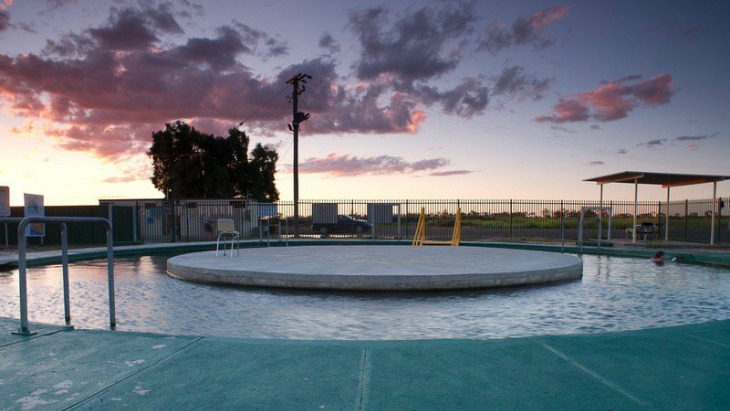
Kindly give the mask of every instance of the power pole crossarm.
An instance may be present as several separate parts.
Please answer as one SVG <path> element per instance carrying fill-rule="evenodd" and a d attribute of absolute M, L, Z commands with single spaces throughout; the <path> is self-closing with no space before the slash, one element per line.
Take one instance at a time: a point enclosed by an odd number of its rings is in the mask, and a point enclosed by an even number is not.
<path fill-rule="evenodd" d="M 293 180 L 294 202 L 294 225 L 293 233 L 295 237 L 299 237 L 299 195 L 298 172 L 298 137 L 299 125 L 310 117 L 309 113 L 298 112 L 298 96 L 305 91 L 306 80 L 312 78 L 310 75 L 298 73 L 285 83 L 293 85 L 292 97 L 291 95 L 293 114 L 292 119 L 292 123 L 288 125 L 293 134 Z M 301 89 L 300 82 L 302 83 Z"/>

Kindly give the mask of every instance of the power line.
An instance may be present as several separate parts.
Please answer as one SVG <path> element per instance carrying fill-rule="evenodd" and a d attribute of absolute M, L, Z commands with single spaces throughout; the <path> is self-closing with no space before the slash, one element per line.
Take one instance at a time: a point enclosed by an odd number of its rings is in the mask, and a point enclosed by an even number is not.
<path fill-rule="evenodd" d="M 285 86 L 266 102 L 259 107 L 250 115 L 245 119 L 238 124 L 238 127 L 242 126 L 245 123 L 254 116 L 262 109 L 268 105 L 283 92 L 289 87 Z"/>

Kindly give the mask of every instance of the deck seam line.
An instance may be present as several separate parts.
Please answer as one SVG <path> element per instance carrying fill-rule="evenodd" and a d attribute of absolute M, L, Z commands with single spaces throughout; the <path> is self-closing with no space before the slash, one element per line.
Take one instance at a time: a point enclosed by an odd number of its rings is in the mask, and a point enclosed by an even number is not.
<path fill-rule="evenodd" d="M 68 331 L 70 330 L 66 330 L 60 329 L 62 330 L 57 330 L 46 333 L 40 334 L 40 332 L 39 331 L 37 335 L 28 336 L 20 340 L 15 341 L 7 343 L 7 344 L 0 345 L 0 349 L 25 342 L 37 339 L 43 337 L 49 336 L 62 332 Z"/>
<path fill-rule="evenodd" d="M 73 409 L 85 402 L 90 400 L 104 392 L 122 383 L 144 371 L 156 365 L 177 354 L 198 342 L 204 339 L 204 337 L 198 337 L 187 344 L 168 354 L 160 358 L 133 372 L 113 383 L 89 395 L 62 409 L 62 411 Z"/>
<path fill-rule="evenodd" d="M 366 346 L 362 351 L 360 365 L 359 385 L 358 390 L 358 410 L 363 411 L 365 404 L 365 389 L 367 382 L 367 376 L 368 354 L 368 349 Z"/>
<path fill-rule="evenodd" d="M 650 404 L 643 401 L 626 390 L 609 380 L 603 377 L 595 371 L 581 364 L 567 355 L 546 343 L 542 343 L 543 347 L 544 347 L 573 366 L 584 372 L 615 391 L 620 393 L 644 407 L 650 407 Z"/>

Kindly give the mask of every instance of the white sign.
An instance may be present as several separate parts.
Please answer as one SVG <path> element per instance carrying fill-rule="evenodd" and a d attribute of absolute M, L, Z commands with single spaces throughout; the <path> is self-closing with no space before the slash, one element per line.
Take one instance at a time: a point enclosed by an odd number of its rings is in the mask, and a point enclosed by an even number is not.
<path fill-rule="evenodd" d="M 43 195 L 24 194 L 25 213 L 25 217 L 45 217 L 44 208 L 44 199 Z M 45 224 L 41 223 L 31 223 L 26 228 L 26 237 L 41 237 L 45 236 Z"/>
<path fill-rule="evenodd" d="M 0 186 L 0 217 L 8 217 L 11 215 L 10 202 L 9 187 L 5 186 Z"/>

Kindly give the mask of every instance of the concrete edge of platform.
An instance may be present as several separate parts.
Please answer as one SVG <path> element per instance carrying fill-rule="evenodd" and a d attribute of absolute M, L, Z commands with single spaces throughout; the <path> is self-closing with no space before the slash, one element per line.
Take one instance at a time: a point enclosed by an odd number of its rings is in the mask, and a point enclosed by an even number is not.
<path fill-rule="evenodd" d="M 114 257 L 133 256 L 214 250 L 216 243 L 212 242 L 153 244 L 114 247 Z M 676 262 L 685 263 L 730 267 L 730 253 L 709 253 L 672 250 L 666 250 L 666 259 L 676 258 Z M 555 252 L 562 252 L 573 254 L 580 254 L 580 248 L 576 246 L 564 246 L 551 244 L 463 241 L 462 246 L 503 248 Z M 341 245 L 412 245 L 410 240 L 379 240 L 365 239 L 353 240 L 331 239 L 291 239 L 287 243 L 292 246 Z M 623 257 L 650 258 L 656 253 L 657 249 L 623 249 L 611 247 L 583 247 L 582 254 Z M 60 263 L 60 250 L 54 251 L 30 252 L 27 257 L 27 266 L 34 266 Z M 69 261 L 75 261 L 106 258 L 106 248 L 77 249 L 69 251 Z M 0 255 L 0 268 L 9 268 L 18 267 L 18 259 L 17 254 Z M 244 240 L 240 242 L 242 248 L 259 247 L 259 240 Z M 277 247 L 285 246 L 284 243 L 272 242 L 270 246 Z"/>
<path fill-rule="evenodd" d="M 385 272 L 371 273 L 371 265 L 360 267 L 360 271 L 345 274 L 339 271 L 328 270 L 329 265 L 308 265 L 309 270 L 300 271 L 297 263 L 291 263 L 284 269 L 270 269 L 248 264 L 249 259 L 233 260 L 224 257 L 214 258 L 212 251 L 175 256 L 167 261 L 167 273 L 176 278 L 200 283 L 236 286 L 328 290 L 367 291 L 421 291 L 478 289 L 546 284 L 575 280 L 582 277 L 583 261 L 579 258 L 570 255 L 553 256 L 536 268 L 534 263 L 522 266 L 519 256 L 525 254 L 524 250 L 507 251 L 510 269 L 491 270 L 499 257 L 485 250 L 476 254 L 490 256 L 489 264 L 473 265 L 460 272 L 430 272 L 397 270 L 391 273 L 386 266 Z M 404 250 L 414 250 L 410 247 L 375 246 L 377 257 L 390 261 L 399 261 L 398 267 L 408 267 L 420 263 L 428 263 L 431 253 L 417 253 L 418 260 L 409 260 Z M 358 247 L 339 247 L 336 256 L 348 259 L 346 250 Z M 284 255 L 278 255 L 279 261 L 289 261 Z M 319 253 L 329 247 L 318 247 Z M 315 262 L 323 254 L 315 254 Z M 445 255 L 441 252 L 437 258 L 443 259 Z"/>

